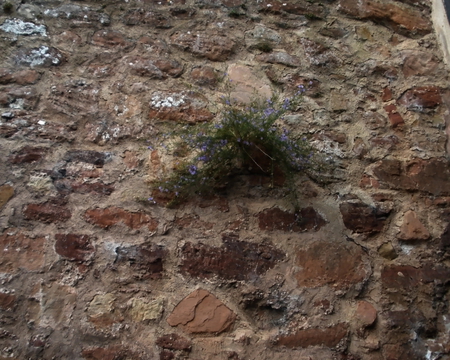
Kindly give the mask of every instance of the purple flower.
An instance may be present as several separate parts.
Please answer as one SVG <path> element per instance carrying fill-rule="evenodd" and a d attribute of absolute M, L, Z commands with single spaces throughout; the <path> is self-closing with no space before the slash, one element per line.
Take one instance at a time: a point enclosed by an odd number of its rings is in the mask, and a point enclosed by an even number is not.
<path fill-rule="evenodd" d="M 188 168 L 190 174 L 193 175 L 195 175 L 197 172 L 197 167 L 194 165 L 189 166 L 189 170 Z"/>

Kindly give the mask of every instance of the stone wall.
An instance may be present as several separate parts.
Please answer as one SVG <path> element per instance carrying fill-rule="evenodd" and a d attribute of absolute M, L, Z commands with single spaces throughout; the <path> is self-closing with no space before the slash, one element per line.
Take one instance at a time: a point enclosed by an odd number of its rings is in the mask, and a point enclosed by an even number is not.
<path fill-rule="evenodd" d="M 307 0 L 124 0 L 41 0 L 33 1 L 3 0 L 0 18 L 0 147 L 1 151 L 0 174 L 0 359 L 332 359 L 450 359 L 449 281 L 450 277 L 450 149 L 449 78 L 431 21 L 430 0 Z M 247 175 L 232 179 L 225 193 L 212 198 L 197 198 L 173 210 L 149 201 L 148 182 L 169 166 L 160 147 L 150 150 L 164 123 L 212 121 L 220 114 L 220 97 L 230 88 L 233 96 L 245 101 L 254 94 L 290 96 L 301 85 L 309 87 L 300 110 L 286 117 L 285 124 L 296 135 L 308 137 L 331 164 L 321 182 L 299 175 L 297 181 L 303 206 L 299 223 L 281 188 L 272 189 L 264 178 Z"/>

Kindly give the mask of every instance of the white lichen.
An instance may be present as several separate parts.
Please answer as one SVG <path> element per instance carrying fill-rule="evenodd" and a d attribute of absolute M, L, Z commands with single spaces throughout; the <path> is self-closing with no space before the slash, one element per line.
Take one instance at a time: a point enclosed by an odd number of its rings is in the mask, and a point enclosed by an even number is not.
<path fill-rule="evenodd" d="M 173 107 L 177 107 L 185 103 L 183 95 L 173 94 L 175 95 L 164 97 L 159 96 L 161 95 L 156 95 L 152 97 L 151 105 L 156 108 Z"/>
<path fill-rule="evenodd" d="M 4 23 L 0 26 L 0 30 L 2 30 L 9 33 L 13 33 L 17 35 L 29 35 L 27 36 L 34 35 L 47 36 L 46 31 L 46 27 L 43 25 L 37 25 L 33 23 L 29 22 L 25 22 L 19 19 L 6 19 Z"/>

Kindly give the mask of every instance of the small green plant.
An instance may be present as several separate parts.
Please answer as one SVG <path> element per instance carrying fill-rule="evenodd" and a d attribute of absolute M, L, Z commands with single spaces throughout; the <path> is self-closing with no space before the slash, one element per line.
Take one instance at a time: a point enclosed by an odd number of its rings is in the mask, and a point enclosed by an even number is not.
<path fill-rule="evenodd" d="M 273 47 L 271 43 L 267 41 L 261 41 L 255 45 L 255 48 L 263 52 L 267 52 L 267 53 L 272 51 L 273 49 Z"/>
<path fill-rule="evenodd" d="M 2 7 L 4 12 L 8 14 L 12 12 L 13 10 L 13 4 L 11 2 L 7 1 L 5 2 L 4 2 Z"/>
<path fill-rule="evenodd" d="M 207 194 L 224 188 L 233 175 L 244 174 L 256 174 L 268 176 L 271 180 L 271 186 L 275 186 L 275 177 L 284 179 L 279 184 L 288 187 L 295 207 L 299 209 L 294 182 L 294 175 L 300 172 L 312 172 L 318 170 L 321 163 L 316 158 L 314 150 L 306 138 L 296 138 L 282 124 L 283 113 L 298 109 L 304 89 L 302 85 L 293 97 L 281 101 L 274 97 L 268 100 L 255 100 L 248 106 L 237 104 L 229 98 L 223 98 L 224 107 L 219 123 L 205 123 L 193 126 L 186 125 L 165 136 L 154 145 L 165 149 L 177 159 L 173 171 L 152 184 L 153 196 L 167 199 L 170 205 L 187 199 L 196 194 Z M 155 202 L 152 196 L 148 201 Z"/>

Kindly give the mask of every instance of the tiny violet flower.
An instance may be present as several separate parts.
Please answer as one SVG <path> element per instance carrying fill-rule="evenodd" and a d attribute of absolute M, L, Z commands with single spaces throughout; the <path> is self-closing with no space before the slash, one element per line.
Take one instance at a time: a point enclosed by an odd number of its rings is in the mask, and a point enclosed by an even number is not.
<path fill-rule="evenodd" d="M 193 175 L 195 175 L 197 172 L 197 167 L 194 165 L 189 166 L 189 170 L 188 168 L 190 174 Z"/>

